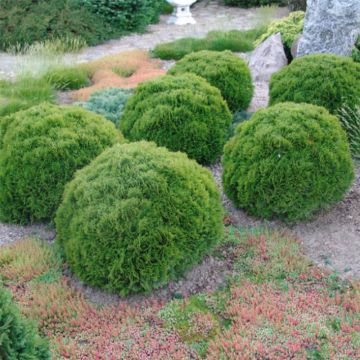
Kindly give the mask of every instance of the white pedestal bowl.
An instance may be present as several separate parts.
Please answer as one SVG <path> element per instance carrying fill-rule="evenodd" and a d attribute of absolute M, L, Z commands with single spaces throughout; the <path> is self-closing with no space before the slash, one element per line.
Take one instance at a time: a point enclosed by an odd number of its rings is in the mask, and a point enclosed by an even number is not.
<path fill-rule="evenodd" d="M 168 21 L 168 24 L 182 25 L 191 24 L 195 24 L 196 22 L 194 18 L 193 18 L 190 10 L 190 6 L 198 0 L 167 0 L 167 2 L 174 6 L 174 10 L 172 15 L 171 16 Z"/>

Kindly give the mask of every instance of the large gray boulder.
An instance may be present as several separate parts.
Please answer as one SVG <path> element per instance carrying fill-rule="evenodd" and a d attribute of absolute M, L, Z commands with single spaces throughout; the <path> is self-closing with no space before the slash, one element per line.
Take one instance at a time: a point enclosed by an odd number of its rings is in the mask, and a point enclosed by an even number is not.
<path fill-rule="evenodd" d="M 278 71 L 288 64 L 288 61 L 284 51 L 284 47 L 282 41 L 280 32 L 271 36 L 262 43 L 255 49 L 251 55 L 249 62 L 249 66 L 252 74 L 253 80 L 256 82 L 269 81 L 272 74 Z"/>
<path fill-rule="evenodd" d="M 340 55 L 349 56 L 359 33 L 360 25 L 360 0 L 307 0 L 307 9 L 304 28 L 303 35 L 299 43 L 298 52 L 298 56 L 319 53 L 330 53 Z"/>

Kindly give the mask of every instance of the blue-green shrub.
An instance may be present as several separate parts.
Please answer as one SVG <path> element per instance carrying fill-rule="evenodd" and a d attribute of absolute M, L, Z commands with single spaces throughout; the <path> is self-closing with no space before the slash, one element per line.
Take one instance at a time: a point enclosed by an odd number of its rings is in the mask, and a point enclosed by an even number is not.
<path fill-rule="evenodd" d="M 114 123 L 118 128 L 119 126 L 120 120 L 123 114 L 125 106 L 130 96 L 133 94 L 133 90 L 131 89 L 108 88 L 110 89 L 101 90 L 96 92 L 91 95 L 88 101 L 74 104 L 103 116 Z"/>

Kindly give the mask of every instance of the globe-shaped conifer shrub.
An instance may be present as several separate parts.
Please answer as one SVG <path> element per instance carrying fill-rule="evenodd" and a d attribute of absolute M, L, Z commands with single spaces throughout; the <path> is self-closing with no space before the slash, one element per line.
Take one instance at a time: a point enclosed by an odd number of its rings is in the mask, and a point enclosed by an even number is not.
<path fill-rule="evenodd" d="M 119 127 L 127 138 L 132 141 L 144 140 L 153 141 L 158 145 L 167 147 L 169 150 L 185 152 L 191 158 L 196 160 L 200 163 L 206 164 L 213 163 L 221 153 L 232 121 L 232 117 L 225 102 L 222 98 L 219 90 L 209 84 L 203 79 L 191 74 L 176 77 L 166 76 L 140 84 L 133 95 L 128 101 Z"/>
<path fill-rule="evenodd" d="M 39 336 L 35 324 L 29 320 L 21 316 L 19 309 L 15 305 L 10 293 L 0 284 L 0 332 L 1 336 L 0 341 L 0 358 L 3 360 L 10 360 L 14 359 L 23 360 L 27 359 L 46 360 L 51 360 L 51 354 L 49 348 L 49 341 Z"/>
<path fill-rule="evenodd" d="M 223 97 L 226 100 L 231 111 L 246 110 L 250 104 L 254 90 L 250 71 L 245 61 L 229 51 L 218 52 L 205 50 L 189 54 L 179 61 L 169 70 L 169 74 L 176 75 L 187 73 L 192 73 L 204 78 L 212 85 L 216 87 L 220 90 Z"/>
<path fill-rule="evenodd" d="M 24 111 L 18 112 L 0 120 L 0 219 L 7 222 L 26 223 L 52 220 L 63 193 L 64 186 L 73 176 L 75 171 L 86 165 L 106 148 L 122 140 L 122 136 L 112 123 L 100 116 L 77 107 L 61 107 L 49 104 L 43 104 Z"/>
<path fill-rule="evenodd" d="M 270 84 L 270 105 L 282 102 L 310 103 L 316 105 L 324 107 L 334 114 L 342 107 L 346 105 L 352 108 L 360 102 L 360 64 L 355 62 L 350 58 L 333 55 L 320 54 L 322 55 L 309 55 L 295 59 L 291 64 L 272 76 Z"/>
<path fill-rule="evenodd" d="M 238 126 L 235 136 L 227 143 L 224 150 L 223 167 L 223 181 L 226 194 L 231 198 L 238 207 L 246 210 L 249 214 L 269 219 L 277 218 L 287 221 L 294 221 L 309 218 L 317 211 L 325 208 L 341 199 L 349 188 L 354 178 L 353 166 L 345 133 L 342 129 L 338 120 L 323 108 L 308 104 L 282 103 L 255 113 L 252 118 Z"/>
<path fill-rule="evenodd" d="M 123 145 L 117 145 L 105 151 L 88 166 L 78 172 L 73 181 L 67 185 L 62 203 L 58 210 L 56 219 L 57 239 L 73 272 L 88 284 L 107 289 L 122 295 L 150 290 L 161 286 L 174 279 L 202 259 L 220 239 L 222 235 L 222 209 L 219 192 L 210 172 L 182 153 L 175 153 L 147 142 L 135 142 Z"/>

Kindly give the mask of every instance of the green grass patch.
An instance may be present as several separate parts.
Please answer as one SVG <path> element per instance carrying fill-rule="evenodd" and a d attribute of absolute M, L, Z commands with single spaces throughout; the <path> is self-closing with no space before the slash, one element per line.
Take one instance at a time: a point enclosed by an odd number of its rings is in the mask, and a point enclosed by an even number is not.
<path fill-rule="evenodd" d="M 209 32 L 205 38 L 185 38 L 162 44 L 157 45 L 152 51 L 152 55 L 163 60 L 179 60 L 189 53 L 196 52 L 203 50 L 221 51 L 228 50 L 235 52 L 248 52 L 254 49 L 253 42 L 266 31 L 266 27 L 261 26 L 250 30 L 234 30 L 225 32 L 223 31 L 215 31 Z"/>
<path fill-rule="evenodd" d="M 0 82 L 0 117 L 14 113 L 18 111 L 27 109 L 43 102 L 55 102 L 55 91 L 49 82 L 45 78 L 37 79 L 30 77 L 23 77 L 14 82 L 5 82 L 7 81 Z"/>
<path fill-rule="evenodd" d="M 85 67 L 73 66 L 69 67 L 65 66 L 60 66 L 49 70 L 44 76 L 44 80 L 48 82 L 54 89 L 59 90 L 74 90 L 79 89 L 86 86 L 90 84 L 90 79 L 89 77 L 90 73 Z"/>
<path fill-rule="evenodd" d="M 120 66 L 116 66 L 112 68 L 112 71 L 119 76 L 127 78 L 130 77 L 136 72 L 137 68 L 136 66 L 132 67 L 126 68 Z"/>

